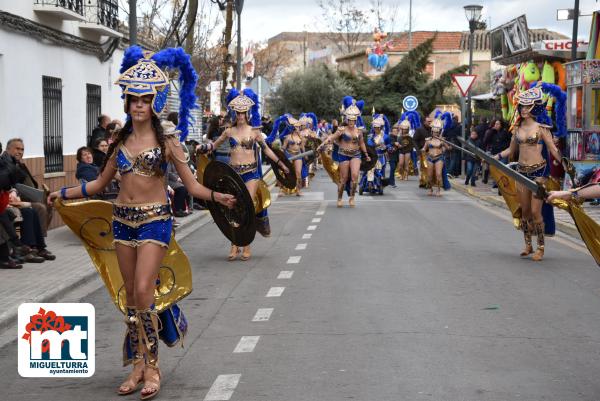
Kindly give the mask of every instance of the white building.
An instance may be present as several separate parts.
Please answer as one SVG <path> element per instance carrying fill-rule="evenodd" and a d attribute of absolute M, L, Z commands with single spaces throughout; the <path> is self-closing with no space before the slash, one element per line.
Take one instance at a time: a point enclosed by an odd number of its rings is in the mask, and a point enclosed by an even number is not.
<path fill-rule="evenodd" d="M 122 36 L 118 31 L 118 0 L 0 0 L 0 140 L 4 145 L 9 138 L 20 137 L 24 140 L 26 162 L 35 176 L 52 188 L 74 183 L 75 151 L 86 143 L 86 138 L 97 124 L 97 116 L 101 112 L 114 118 L 123 119 L 124 114 L 119 88 L 113 84 L 118 75 L 119 66 L 123 53 L 118 40 Z"/>

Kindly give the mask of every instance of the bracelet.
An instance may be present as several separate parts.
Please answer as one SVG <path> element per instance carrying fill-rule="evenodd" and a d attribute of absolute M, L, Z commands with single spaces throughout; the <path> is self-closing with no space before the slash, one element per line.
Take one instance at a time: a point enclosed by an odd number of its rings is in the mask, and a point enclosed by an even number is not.
<path fill-rule="evenodd" d="M 214 190 L 211 190 L 211 201 L 214 202 L 215 202 L 214 194 Z"/>
<path fill-rule="evenodd" d="M 86 189 L 86 187 L 87 183 L 83 183 L 81 186 L 81 192 L 84 198 L 85 197 L 89 197 L 89 195 Z"/>
<path fill-rule="evenodd" d="M 60 191 L 60 195 L 63 200 L 67 200 L 68 199 L 66 194 L 67 188 L 68 187 L 62 187 Z"/>

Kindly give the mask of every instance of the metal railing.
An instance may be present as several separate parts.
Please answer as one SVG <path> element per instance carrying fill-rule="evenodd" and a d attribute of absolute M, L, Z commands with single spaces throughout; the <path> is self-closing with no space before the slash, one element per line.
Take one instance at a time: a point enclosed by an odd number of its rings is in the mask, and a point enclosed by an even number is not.
<path fill-rule="evenodd" d="M 45 5 L 59 7 L 72 11 L 83 16 L 84 14 L 84 0 L 35 0 L 34 5 Z"/>
<path fill-rule="evenodd" d="M 97 23 L 101 24 L 114 30 L 118 30 L 118 26 L 119 22 L 118 17 L 118 4 L 117 0 L 97 0 Z"/>
<path fill-rule="evenodd" d="M 86 110 L 87 132 L 86 143 L 90 143 L 92 132 L 98 125 L 98 118 L 101 113 L 101 87 L 97 85 L 90 84 L 86 84 Z"/>
<path fill-rule="evenodd" d="M 45 162 L 45 173 L 59 172 L 63 171 L 63 127 L 62 104 L 62 80 L 58 78 L 43 76 L 43 125 L 44 129 L 43 134 L 43 138 Z"/>

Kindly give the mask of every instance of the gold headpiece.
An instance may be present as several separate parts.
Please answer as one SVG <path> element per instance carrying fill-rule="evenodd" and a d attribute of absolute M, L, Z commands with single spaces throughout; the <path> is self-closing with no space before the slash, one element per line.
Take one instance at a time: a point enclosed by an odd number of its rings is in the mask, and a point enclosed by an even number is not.
<path fill-rule="evenodd" d="M 168 75 L 156 65 L 155 61 L 150 59 L 151 53 L 146 53 L 143 59 L 141 59 L 134 65 L 121 74 L 115 83 L 121 87 L 124 95 L 130 95 L 139 97 L 147 95 L 154 95 L 152 106 L 153 112 L 158 115 L 163 109 L 166 104 L 169 88 L 169 84 Z M 125 112 L 127 112 L 127 105 L 125 102 Z"/>
<path fill-rule="evenodd" d="M 543 92 L 539 87 L 535 87 L 519 93 L 515 96 L 519 105 L 526 106 L 531 106 L 541 104 L 543 103 Z"/>
<path fill-rule="evenodd" d="M 292 126 L 296 127 L 300 127 L 302 123 L 301 122 L 301 121 L 294 118 L 295 117 L 288 116 L 288 123 Z"/>
<path fill-rule="evenodd" d="M 242 93 L 234 98 L 234 99 L 230 101 L 228 105 L 230 109 L 234 110 L 235 112 L 239 112 L 243 113 L 248 111 L 256 104 L 251 98 L 247 96 Z"/>
<path fill-rule="evenodd" d="M 408 119 L 404 119 L 399 125 L 399 128 L 403 130 L 410 130 L 411 126 L 410 121 L 409 123 Z"/>
<path fill-rule="evenodd" d="M 353 99 L 352 104 L 345 109 L 344 108 L 343 112 L 345 116 L 348 120 L 357 120 L 361 113 L 360 109 L 356 105 L 356 100 Z"/>
<path fill-rule="evenodd" d="M 435 118 L 432 123 L 431 125 L 431 129 L 432 131 L 434 130 L 439 131 L 441 132 L 444 126 L 444 122 L 439 118 Z"/>
<path fill-rule="evenodd" d="M 385 122 L 382 116 L 380 115 L 372 121 L 372 124 L 373 128 L 381 128 L 381 127 L 385 126 Z"/>

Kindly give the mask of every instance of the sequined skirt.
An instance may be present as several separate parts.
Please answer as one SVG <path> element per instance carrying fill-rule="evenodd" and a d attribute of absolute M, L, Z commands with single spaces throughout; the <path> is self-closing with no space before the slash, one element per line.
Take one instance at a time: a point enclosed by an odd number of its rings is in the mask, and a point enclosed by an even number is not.
<path fill-rule="evenodd" d="M 346 149 L 340 147 L 338 150 L 338 160 L 341 164 L 341 162 L 349 161 L 355 158 L 361 159 L 361 153 L 359 149 L 352 150 Z"/>
<path fill-rule="evenodd" d="M 233 165 L 230 166 L 240 175 L 244 182 L 247 182 L 253 180 L 257 180 L 262 178 L 258 171 L 257 164 L 258 163 L 254 162 L 252 163 Z"/>
<path fill-rule="evenodd" d="M 518 164 L 517 167 L 517 171 L 531 180 L 535 180 L 536 178 L 545 177 L 548 175 L 546 169 L 547 164 L 546 161 L 530 165 Z"/>
<path fill-rule="evenodd" d="M 164 247 L 168 247 L 170 241 L 172 228 L 172 216 L 170 204 L 155 203 L 157 204 L 142 204 L 138 205 L 116 204 L 113 205 L 113 231 L 115 243 L 120 243 L 131 247 L 135 247 L 148 242 L 155 243 Z"/>

